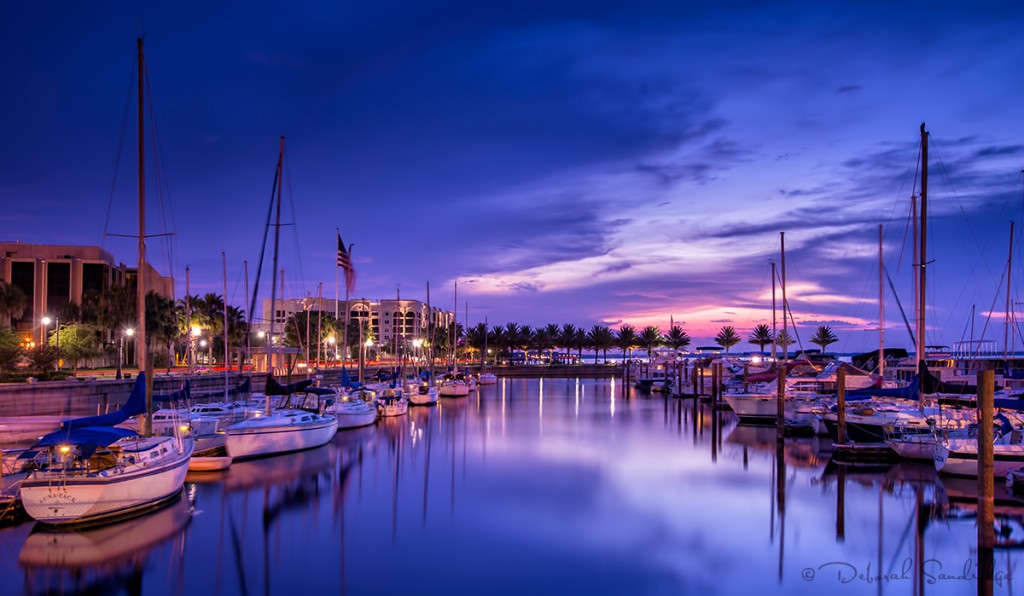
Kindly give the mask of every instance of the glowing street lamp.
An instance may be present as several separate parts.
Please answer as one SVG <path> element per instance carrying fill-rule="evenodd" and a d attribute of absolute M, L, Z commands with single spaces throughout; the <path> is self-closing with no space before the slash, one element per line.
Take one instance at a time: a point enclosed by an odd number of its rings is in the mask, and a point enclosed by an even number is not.
<path fill-rule="evenodd" d="M 124 359 L 124 350 L 125 336 L 131 338 L 134 334 L 134 328 L 128 328 L 123 330 L 119 338 L 118 350 L 117 367 L 115 378 L 119 380 L 122 378 L 122 363 Z"/>
<path fill-rule="evenodd" d="M 41 341 L 40 345 L 45 345 L 47 342 L 47 328 L 53 320 L 48 316 L 44 316 L 41 320 L 43 327 L 42 341 Z"/>

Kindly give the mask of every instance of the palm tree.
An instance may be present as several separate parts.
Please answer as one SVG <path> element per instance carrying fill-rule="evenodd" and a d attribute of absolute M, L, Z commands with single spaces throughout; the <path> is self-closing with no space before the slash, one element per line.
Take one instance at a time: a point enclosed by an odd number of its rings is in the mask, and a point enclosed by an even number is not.
<path fill-rule="evenodd" d="M 815 334 L 809 339 L 810 342 L 820 346 L 823 354 L 826 350 L 828 345 L 838 342 L 839 340 L 833 332 L 830 326 L 821 325 L 817 327 Z"/>
<path fill-rule="evenodd" d="M 634 326 L 623 324 L 618 331 L 615 342 L 617 346 L 622 350 L 627 359 L 631 359 L 631 353 L 633 348 L 638 345 L 638 340 Z"/>
<path fill-rule="evenodd" d="M 17 319 L 21 318 L 27 303 L 27 298 L 24 292 L 19 288 L 8 282 L 0 281 L 0 325 L 9 326 L 12 318 Z"/>
<path fill-rule="evenodd" d="M 536 342 L 536 333 L 530 325 L 523 325 L 519 327 L 518 343 L 518 347 L 524 350 L 527 361 L 528 359 L 528 351 L 533 348 Z"/>
<path fill-rule="evenodd" d="M 488 329 L 486 323 L 481 322 L 469 329 L 467 333 L 466 340 L 467 345 L 474 351 L 482 352 L 484 343 L 488 333 Z"/>
<path fill-rule="evenodd" d="M 564 324 L 562 330 L 562 343 L 569 349 L 574 347 L 577 351 L 577 358 L 578 362 L 582 362 L 582 352 L 587 343 L 587 334 L 582 328 L 578 328 L 570 324 Z"/>
<path fill-rule="evenodd" d="M 494 361 L 496 364 L 497 360 L 497 356 L 500 355 L 502 346 L 506 344 L 506 330 L 504 326 L 496 325 L 490 329 L 489 341 L 493 343 L 496 354 Z"/>
<path fill-rule="evenodd" d="M 664 339 L 659 328 L 655 326 L 648 326 L 643 329 L 638 338 L 638 342 L 645 346 L 648 358 L 651 358 L 653 349 L 654 347 L 664 344 Z"/>
<path fill-rule="evenodd" d="M 795 340 L 791 336 L 787 330 L 782 330 L 776 335 L 775 340 L 776 345 L 782 349 L 783 353 L 783 358 L 788 358 L 788 347 L 794 344 Z"/>
<path fill-rule="evenodd" d="M 559 347 L 564 347 L 564 344 L 561 345 L 561 330 L 559 325 L 551 323 L 542 328 L 538 329 L 538 333 L 542 335 L 546 340 L 548 344 L 546 348 L 549 352 L 549 362 L 554 363 L 554 350 Z M 540 347 L 538 345 L 538 349 L 545 349 Z"/>
<path fill-rule="evenodd" d="M 518 324 L 514 322 L 508 322 L 505 326 L 505 335 L 504 339 L 510 362 L 512 360 L 513 352 L 519 345 L 520 332 L 520 328 Z"/>
<path fill-rule="evenodd" d="M 121 370 L 122 351 L 119 347 L 122 341 L 126 330 L 134 326 L 137 298 L 134 290 L 122 285 L 114 285 L 105 289 L 96 296 L 95 313 L 96 321 L 100 329 L 106 335 L 105 339 L 115 338 L 116 363 L 117 371 Z"/>
<path fill-rule="evenodd" d="M 684 349 L 691 344 L 691 339 L 685 331 L 678 325 L 673 325 L 665 338 L 665 343 L 678 352 L 680 349 Z"/>
<path fill-rule="evenodd" d="M 599 353 L 604 346 L 603 343 L 604 336 L 603 331 L 608 329 L 604 326 L 595 324 L 586 333 L 586 342 L 590 348 L 594 351 L 594 364 L 597 365 L 598 355 Z"/>
<path fill-rule="evenodd" d="M 161 343 L 168 349 L 165 353 L 167 373 L 170 373 L 174 358 L 173 342 L 179 337 L 179 329 L 175 304 L 173 300 L 164 297 L 150 290 L 146 296 L 146 315 L 145 319 L 147 344 Z"/>
<path fill-rule="evenodd" d="M 728 354 L 731 347 L 741 341 L 734 327 L 728 325 L 722 327 L 718 334 L 714 338 L 716 343 L 726 349 L 726 354 Z"/>
<path fill-rule="evenodd" d="M 773 343 L 773 334 L 771 328 L 766 324 L 761 324 L 756 326 L 748 338 L 748 342 L 759 346 L 759 351 L 763 352 L 765 346 Z"/>

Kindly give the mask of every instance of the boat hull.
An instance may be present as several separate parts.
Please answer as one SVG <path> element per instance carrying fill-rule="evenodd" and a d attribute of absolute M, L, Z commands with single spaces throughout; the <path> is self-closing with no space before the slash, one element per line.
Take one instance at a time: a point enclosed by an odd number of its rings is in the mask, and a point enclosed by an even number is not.
<path fill-rule="evenodd" d="M 453 384 L 449 385 L 442 385 L 439 389 L 439 395 L 442 397 L 466 397 L 469 393 L 469 389 L 468 385 L 462 384 Z"/>
<path fill-rule="evenodd" d="M 414 392 L 409 395 L 409 401 L 411 405 L 434 405 L 438 403 L 439 396 L 439 392 L 437 388 L 430 388 L 427 393 Z"/>
<path fill-rule="evenodd" d="M 156 505 L 176 495 L 182 488 L 192 454 L 192 444 L 189 440 L 186 450 L 177 457 L 159 464 L 128 473 L 118 473 L 114 469 L 84 476 L 65 476 L 52 473 L 38 472 L 31 475 L 23 482 L 21 489 L 22 504 L 26 512 L 37 521 L 54 525 L 92 522 L 127 514 Z"/>
<path fill-rule="evenodd" d="M 978 464 L 977 441 L 972 439 L 951 439 L 947 442 L 936 444 L 934 451 L 934 461 L 936 470 L 943 474 L 971 477 L 978 477 Z M 1024 464 L 1024 445 L 1005 445 L 995 444 L 993 448 L 993 459 L 994 477 L 1004 477 L 1012 470 L 1021 468 Z"/>
<path fill-rule="evenodd" d="M 229 455 L 236 460 L 277 454 L 308 449 L 324 445 L 334 436 L 338 428 L 338 419 L 331 415 L 326 421 L 304 424 L 289 424 L 254 426 L 235 425 L 226 429 L 226 447 Z"/>
<path fill-rule="evenodd" d="M 777 408 L 777 397 L 773 395 L 751 394 L 724 394 L 723 398 L 743 422 L 766 423 L 775 421 L 778 417 Z"/>

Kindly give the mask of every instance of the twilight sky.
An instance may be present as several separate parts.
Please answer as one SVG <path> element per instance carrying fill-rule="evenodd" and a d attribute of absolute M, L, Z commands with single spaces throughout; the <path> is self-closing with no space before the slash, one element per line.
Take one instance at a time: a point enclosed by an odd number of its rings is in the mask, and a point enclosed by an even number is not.
<path fill-rule="evenodd" d="M 135 2 L 4 3 L 0 10 L 0 130 L 0 240 L 106 246 L 120 261 L 135 263 L 133 240 L 102 236 L 136 231 L 135 38 L 144 33 L 160 169 L 150 168 L 149 233 L 176 232 L 171 251 L 160 238 L 150 241 L 151 260 L 163 273 L 173 269 L 181 296 L 188 264 L 192 293 L 222 292 L 221 250 L 227 253 L 229 302 L 244 303 L 243 259 L 254 278 L 281 134 L 286 137 L 285 221 L 280 252 L 289 297 L 335 293 L 335 228 L 353 248 L 359 298 L 425 297 L 428 280 L 433 304 L 452 309 L 452 281 L 459 280 L 459 321 L 495 323 L 668 326 L 670 316 L 704 346 L 722 325 L 732 324 L 745 339 L 753 325 L 771 321 L 771 261 L 779 259 L 779 232 L 785 232 L 789 301 L 804 343 L 820 323 L 833 326 L 841 352 L 878 347 L 878 224 L 884 225 L 885 262 L 908 316 L 912 316 L 910 237 L 907 226 L 922 121 L 931 133 L 928 342 L 946 345 L 981 334 L 1002 346 L 1010 220 L 1017 220 L 1012 301 L 1020 301 L 1022 215 L 1024 6 L 1016 2 L 813 2 L 565 1 L 417 2 L 229 3 L 182 1 L 158 9 Z M 886 289 L 886 346 L 911 347 L 892 292 Z"/>

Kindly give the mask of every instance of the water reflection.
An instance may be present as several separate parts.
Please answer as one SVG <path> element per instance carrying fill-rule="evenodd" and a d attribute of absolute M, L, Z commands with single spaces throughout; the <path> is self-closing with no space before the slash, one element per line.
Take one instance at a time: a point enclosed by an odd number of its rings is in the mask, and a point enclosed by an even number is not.
<path fill-rule="evenodd" d="M 145 569 L 153 567 L 152 560 L 159 558 L 163 569 L 155 571 L 173 583 L 180 581 L 172 571 L 180 563 L 185 541 L 185 530 L 192 518 L 192 504 L 184 492 L 159 510 L 122 522 L 75 530 L 66 530 L 36 524 L 23 543 L 16 561 L 24 571 L 27 594 L 101 594 L 120 593 L 137 594 L 142 592 L 142 579 Z"/>
<path fill-rule="evenodd" d="M 831 462 L 831 443 L 813 438 L 776 439 L 775 428 L 738 425 L 734 416 L 696 400 L 638 394 L 617 381 L 574 379 L 502 379 L 467 398 L 442 398 L 436 408 L 411 408 L 407 416 L 384 419 L 372 427 L 341 431 L 329 445 L 311 451 L 241 462 L 220 474 L 189 475 L 196 510 L 191 522 L 173 536 L 147 529 L 156 546 L 132 548 L 134 559 L 107 554 L 114 565 L 85 568 L 46 545 L 32 548 L 25 524 L 0 531 L 0 548 L 17 553 L 37 548 L 54 562 L 45 573 L 12 557 L 0 557 L 0 574 L 14 578 L 23 573 L 25 593 L 72 593 L 100 585 L 114 592 L 234 594 L 363 593 L 537 594 L 816 593 L 957 594 L 975 591 L 973 579 L 938 579 L 937 563 L 946 571 L 982 563 L 975 549 L 977 529 L 969 501 L 977 496 L 970 484 L 938 477 L 930 465 L 842 466 Z M 1003 531 L 1008 539 L 1022 531 L 1012 493 L 1003 488 L 998 497 Z M 995 569 L 1014 572 L 1022 568 L 1020 550 L 997 554 Z M 892 573 L 901 577 L 880 582 L 839 576 L 852 568 L 863 576 Z"/>

